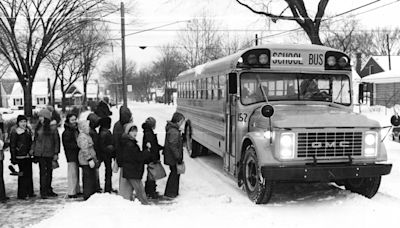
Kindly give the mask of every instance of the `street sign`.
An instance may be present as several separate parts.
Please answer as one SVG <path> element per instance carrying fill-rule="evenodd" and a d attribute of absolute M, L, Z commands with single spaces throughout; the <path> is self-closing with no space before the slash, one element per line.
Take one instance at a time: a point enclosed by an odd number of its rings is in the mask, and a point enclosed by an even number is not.
<path fill-rule="evenodd" d="M 127 85 L 127 90 L 128 92 L 132 92 L 132 85 Z"/>

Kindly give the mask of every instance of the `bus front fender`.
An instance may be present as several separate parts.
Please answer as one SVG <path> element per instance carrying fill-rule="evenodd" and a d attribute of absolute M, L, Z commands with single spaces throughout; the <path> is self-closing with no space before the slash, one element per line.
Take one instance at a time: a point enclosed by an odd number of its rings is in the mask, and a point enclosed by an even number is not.
<path fill-rule="evenodd" d="M 263 132 L 248 132 L 244 137 L 242 141 L 241 157 L 243 160 L 245 153 L 245 152 L 248 146 L 252 146 L 255 148 L 258 160 L 259 165 L 268 164 L 275 164 L 276 160 L 273 155 L 273 145 L 270 140 L 270 139 L 265 138 Z"/>

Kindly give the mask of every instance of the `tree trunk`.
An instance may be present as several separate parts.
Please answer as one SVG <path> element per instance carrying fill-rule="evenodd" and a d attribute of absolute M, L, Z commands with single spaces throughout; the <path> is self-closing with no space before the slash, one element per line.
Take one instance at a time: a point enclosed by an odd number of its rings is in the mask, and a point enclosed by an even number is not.
<path fill-rule="evenodd" d="M 32 84 L 28 82 L 24 87 L 23 85 L 24 97 L 24 112 L 25 116 L 30 117 L 32 117 Z"/>
<path fill-rule="evenodd" d="M 307 32 L 308 37 L 310 38 L 312 44 L 320 45 L 324 45 L 322 43 L 319 35 L 319 31 L 316 31 L 316 29 L 311 29 L 311 31 L 309 32 Z"/>
<path fill-rule="evenodd" d="M 87 82 L 84 81 L 83 84 L 83 88 L 84 92 L 83 90 L 84 93 L 83 98 L 83 102 L 82 103 L 83 105 L 87 105 Z"/>
<path fill-rule="evenodd" d="M 65 113 L 66 109 L 66 92 L 62 91 L 62 99 L 61 100 L 62 112 Z"/>
<path fill-rule="evenodd" d="M 55 87 L 57 86 L 53 85 L 51 92 L 52 93 L 51 96 L 51 104 L 54 108 L 55 106 Z"/>

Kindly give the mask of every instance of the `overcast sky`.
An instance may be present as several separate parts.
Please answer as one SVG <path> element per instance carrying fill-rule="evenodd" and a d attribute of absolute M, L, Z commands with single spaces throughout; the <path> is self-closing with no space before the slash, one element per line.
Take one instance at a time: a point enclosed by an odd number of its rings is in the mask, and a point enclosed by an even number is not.
<path fill-rule="evenodd" d="M 275 25 L 273 22 L 269 28 L 273 31 L 267 32 L 267 24 L 263 17 L 254 14 L 247 9 L 237 4 L 235 0 L 152 0 L 150 1 L 145 0 L 125 1 L 125 5 L 132 5 L 134 9 L 133 13 L 127 16 L 126 34 L 139 31 L 145 29 L 163 25 L 178 21 L 190 19 L 198 15 L 203 11 L 209 12 L 218 23 L 220 29 L 225 30 L 242 30 L 228 33 L 234 35 L 253 37 L 257 29 L 260 36 L 264 36 L 280 32 L 282 30 L 294 28 L 298 27 L 295 22 L 290 22 L 278 21 Z M 186 26 L 186 22 L 182 22 L 170 26 L 129 36 L 126 37 L 127 55 L 127 59 L 134 61 L 141 67 L 151 64 L 158 56 L 159 47 L 169 43 L 175 43 L 177 30 L 182 29 Z M 399 26 L 400 16 L 400 2 L 395 3 L 387 6 L 381 7 L 381 6 L 395 1 L 393 0 L 382 0 L 369 6 L 353 12 L 361 22 L 364 29 L 374 28 L 378 26 L 388 26 L 390 27 Z M 335 15 L 368 3 L 375 0 L 331 0 L 328 4 L 326 11 L 326 15 Z M 276 37 L 262 40 L 263 43 L 289 42 L 293 41 L 293 35 L 284 35 Z M 315 14 L 319 0 L 306 0 L 306 6 L 311 13 L 311 16 Z M 113 50 L 108 57 L 103 59 L 102 62 L 106 62 L 109 58 L 120 59 L 120 46 L 114 46 Z M 118 25 L 110 23 L 111 33 L 116 37 L 120 36 Z M 274 12 L 282 10 L 284 5 L 281 5 L 279 0 L 274 0 L 272 5 Z M 109 17 L 108 20 L 119 23 L 118 13 Z M 139 46 L 148 46 L 143 51 Z M 252 0 L 244 0 L 247 3 Z M 333 20 L 339 20 L 342 18 L 336 18 Z"/>
<path fill-rule="evenodd" d="M 297 22 L 280 21 L 271 24 L 268 32 L 268 26 L 264 17 L 254 14 L 233 0 L 125 0 L 125 5 L 133 8 L 132 12 L 126 15 L 126 34 L 132 33 L 159 26 L 181 21 L 189 20 L 203 12 L 208 12 L 218 24 L 218 28 L 225 31 L 226 38 L 234 36 L 249 37 L 253 38 L 257 32 L 261 36 L 266 36 L 290 29 L 297 28 Z M 187 22 L 181 22 L 162 28 L 126 36 L 126 54 L 127 60 L 136 62 L 139 68 L 149 65 L 159 57 L 159 50 L 162 45 L 171 44 L 177 45 L 177 31 L 185 28 Z M 353 12 L 363 25 L 362 29 L 369 29 L 379 27 L 394 27 L 400 25 L 400 1 L 392 0 L 382 0 L 369 6 Z M 371 2 L 376 0 L 330 0 L 326 10 L 326 15 L 332 16 Z M 99 62 L 94 72 L 95 78 L 99 75 L 108 61 L 121 59 L 121 50 L 120 41 L 116 40 L 105 56 Z M 117 12 L 106 17 L 112 38 L 120 38 L 120 14 Z M 291 33 L 262 40 L 262 43 L 309 42 L 308 40 L 296 40 L 296 34 Z M 319 0 L 304 0 L 311 16 L 315 14 Z M 284 0 L 273 0 L 272 7 L 273 12 L 281 12 L 285 5 Z M 38 80 L 49 75 L 50 71 L 42 68 L 37 76 Z M 336 22 L 344 17 L 334 18 Z M 143 51 L 139 46 L 147 46 Z M 242 0 L 247 3 L 253 0 Z M 9 76 L 14 76 L 11 71 Z M 229 32 L 225 30 L 236 30 Z"/>

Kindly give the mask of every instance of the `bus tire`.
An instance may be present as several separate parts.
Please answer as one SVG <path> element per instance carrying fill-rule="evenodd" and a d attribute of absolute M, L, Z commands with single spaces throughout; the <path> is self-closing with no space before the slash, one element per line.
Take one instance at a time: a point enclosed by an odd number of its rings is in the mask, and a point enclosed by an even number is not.
<path fill-rule="evenodd" d="M 381 180 L 381 176 L 376 176 L 378 177 L 373 177 L 359 178 L 349 179 L 345 180 L 345 184 L 344 185 L 346 190 L 350 190 L 352 192 L 357 193 L 364 196 L 368 198 L 372 198 L 378 191 L 380 184 Z"/>
<path fill-rule="evenodd" d="M 257 204 L 264 204 L 268 203 L 272 195 L 274 183 L 273 181 L 269 181 L 261 175 L 261 169 L 259 168 L 258 161 L 255 148 L 252 146 L 247 147 L 243 161 L 242 169 L 243 177 L 243 183 L 245 187 L 246 192 L 250 200 L 251 200 Z"/>

